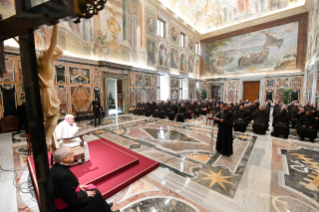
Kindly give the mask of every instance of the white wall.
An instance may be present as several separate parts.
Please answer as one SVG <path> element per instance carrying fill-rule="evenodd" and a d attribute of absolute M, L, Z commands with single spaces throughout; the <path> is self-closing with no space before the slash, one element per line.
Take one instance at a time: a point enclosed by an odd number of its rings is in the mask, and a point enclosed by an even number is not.
<path fill-rule="evenodd" d="M 170 98 L 170 76 L 160 76 L 160 100 L 168 100 L 166 99 Z"/>

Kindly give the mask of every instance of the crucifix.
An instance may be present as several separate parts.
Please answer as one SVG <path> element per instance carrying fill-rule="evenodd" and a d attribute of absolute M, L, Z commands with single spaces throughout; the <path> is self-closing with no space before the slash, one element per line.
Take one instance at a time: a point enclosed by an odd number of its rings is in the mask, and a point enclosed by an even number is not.
<path fill-rule="evenodd" d="M 43 25 L 49 26 L 77 18 L 75 23 L 79 23 L 81 18 L 90 18 L 103 9 L 107 0 L 51 0 L 36 6 L 32 8 L 31 0 L 15 0 L 16 10 L 16 15 L 0 21 L 0 43 L 7 39 L 13 38 L 19 36 L 21 64 L 23 73 L 23 80 L 25 91 L 26 102 L 29 125 L 29 129 L 31 136 L 32 147 L 38 185 L 38 189 L 40 196 L 39 206 L 41 211 L 48 212 L 52 212 L 56 211 L 54 203 L 54 196 L 52 182 L 50 173 L 47 149 L 43 119 L 38 72 L 37 61 L 34 40 L 34 31 Z"/>

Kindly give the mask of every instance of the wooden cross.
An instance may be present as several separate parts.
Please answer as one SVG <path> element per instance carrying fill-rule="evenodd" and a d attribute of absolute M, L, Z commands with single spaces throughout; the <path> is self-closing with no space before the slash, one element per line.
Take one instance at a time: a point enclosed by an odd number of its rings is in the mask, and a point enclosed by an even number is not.
<path fill-rule="evenodd" d="M 7 39 L 19 36 L 21 64 L 23 73 L 23 80 L 25 91 L 27 112 L 31 137 L 35 168 L 38 185 L 35 189 L 39 191 L 40 197 L 40 210 L 47 212 L 55 212 L 54 195 L 51 177 L 50 173 L 44 126 L 39 83 L 37 67 L 37 63 L 34 40 L 34 30 L 38 29 L 41 25 L 52 25 L 79 17 L 74 23 L 79 23 L 80 18 L 90 18 L 104 8 L 104 5 L 107 0 L 52 0 L 33 7 L 31 5 L 31 0 L 15 0 L 16 10 L 17 14 L 0 22 L 0 43 Z"/>

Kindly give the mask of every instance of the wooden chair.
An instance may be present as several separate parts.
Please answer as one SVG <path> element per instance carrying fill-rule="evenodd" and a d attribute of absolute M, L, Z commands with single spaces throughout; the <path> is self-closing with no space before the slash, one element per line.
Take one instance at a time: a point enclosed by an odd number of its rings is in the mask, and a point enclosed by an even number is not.
<path fill-rule="evenodd" d="M 32 154 L 32 144 L 30 139 L 27 133 L 25 131 L 25 135 L 27 139 L 28 149 L 28 156 L 31 156 Z"/>
<path fill-rule="evenodd" d="M 217 111 L 212 110 L 208 116 L 206 118 L 206 126 L 209 121 L 210 124 L 210 121 L 214 120 L 214 116 L 216 115 Z"/>
<path fill-rule="evenodd" d="M 65 143 L 72 142 L 71 140 L 75 138 L 80 138 L 81 140 L 81 144 L 80 146 L 70 147 L 72 148 L 74 152 L 74 156 L 78 156 L 81 155 L 81 160 L 82 162 L 77 165 L 82 164 L 85 162 L 84 147 L 84 135 L 90 135 L 90 133 L 85 133 L 69 138 L 57 139 L 55 132 L 54 132 L 52 136 L 52 143 L 51 160 L 51 167 L 53 164 L 53 156 L 55 151 L 60 147 L 61 143 L 58 143 L 62 140 L 63 140 L 62 144 Z"/>

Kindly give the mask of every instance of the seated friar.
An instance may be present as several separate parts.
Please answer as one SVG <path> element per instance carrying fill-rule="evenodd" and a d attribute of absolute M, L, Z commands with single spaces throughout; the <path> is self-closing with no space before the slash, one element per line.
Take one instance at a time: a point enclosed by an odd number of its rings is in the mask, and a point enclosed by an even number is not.
<path fill-rule="evenodd" d="M 246 113 L 243 106 L 240 106 L 240 110 L 236 112 L 234 124 L 234 131 L 236 131 L 245 132 L 246 130 L 247 124 L 247 120 L 245 119 L 246 117 Z"/>
<path fill-rule="evenodd" d="M 280 113 L 275 116 L 274 118 L 273 125 L 273 129 L 274 129 L 271 135 L 277 137 L 281 135 L 285 138 L 288 138 L 289 134 L 289 123 L 290 119 L 285 107 L 282 107 Z"/>
<path fill-rule="evenodd" d="M 76 124 L 74 120 L 74 116 L 69 114 L 65 116 L 65 120 L 59 123 L 54 132 L 59 143 L 59 146 L 67 146 L 72 148 L 78 146 L 80 146 L 82 141 L 79 137 L 76 137 L 76 135 L 81 128 L 79 128 Z M 90 156 L 89 149 L 87 142 L 84 142 L 84 154 L 85 162 L 86 162 L 90 160 Z M 71 138 L 73 139 L 68 139 Z"/>
<path fill-rule="evenodd" d="M 51 170 L 51 174 L 56 207 L 59 212 L 69 212 L 73 211 L 80 212 L 112 212 L 111 208 L 113 203 L 108 204 L 104 199 L 102 195 L 98 189 L 92 184 L 86 185 L 81 185 L 77 178 L 69 168 L 72 164 L 74 160 L 74 154 L 73 150 L 69 147 L 64 146 L 57 149 L 54 154 L 54 159 L 56 163 L 52 166 Z M 119 212 L 119 210 L 115 211 Z"/>
<path fill-rule="evenodd" d="M 265 135 L 266 134 L 267 124 L 267 115 L 265 109 L 264 111 L 264 106 L 261 105 L 255 115 L 254 122 L 252 126 L 253 128 L 253 132 L 257 134 L 261 134 Z"/>
<path fill-rule="evenodd" d="M 307 111 L 306 114 L 299 119 L 297 125 L 297 131 L 301 140 L 304 140 L 304 138 L 309 138 L 311 142 L 314 142 L 314 140 L 317 136 L 317 130 L 316 121 L 315 117 L 312 116 L 311 111 Z"/>

